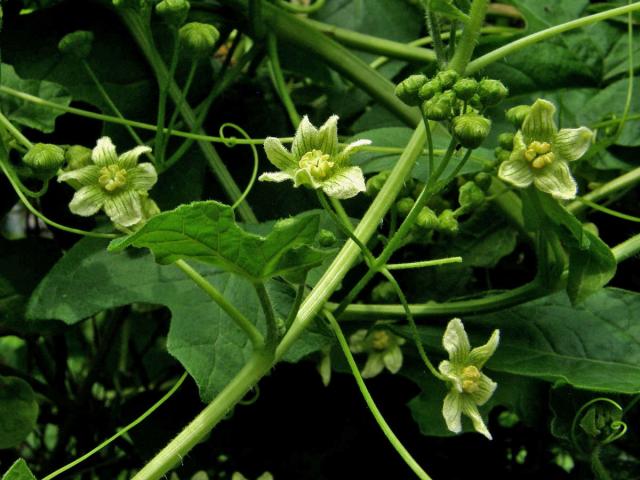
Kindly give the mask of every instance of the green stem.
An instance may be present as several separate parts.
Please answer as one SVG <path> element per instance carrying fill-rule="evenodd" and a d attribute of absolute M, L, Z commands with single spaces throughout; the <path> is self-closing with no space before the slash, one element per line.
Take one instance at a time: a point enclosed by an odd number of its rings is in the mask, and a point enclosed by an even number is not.
<path fill-rule="evenodd" d="M 291 122 L 294 128 L 297 128 L 301 120 L 299 115 L 289 93 L 286 83 L 283 76 L 278 55 L 277 44 L 277 37 L 273 34 L 267 34 L 267 48 L 270 64 L 273 84 L 289 116 Z"/>
<path fill-rule="evenodd" d="M 433 40 L 433 45 L 438 64 L 440 68 L 447 63 L 444 45 L 442 41 L 439 22 L 437 17 L 431 9 L 429 4 L 429 0 L 422 0 L 423 7 L 425 11 L 425 19 L 428 33 L 430 33 Z"/>
<path fill-rule="evenodd" d="M 465 71 L 466 75 L 475 73 L 489 65 L 517 51 L 553 37 L 570 30 L 584 27 L 603 20 L 632 12 L 636 10 L 640 10 L 640 1 L 633 4 L 616 8 L 584 17 L 542 30 L 512 42 L 504 46 L 494 50 L 480 57 L 469 63 Z"/>
<path fill-rule="evenodd" d="M 174 264 L 179 268 L 198 286 L 241 328 L 248 336 L 255 350 L 262 349 L 265 343 L 264 339 L 260 333 L 250 321 L 233 305 L 227 301 L 223 294 L 219 291 L 205 278 L 183 260 L 177 260 Z"/>
<path fill-rule="evenodd" d="M 139 15 L 129 9 L 119 9 L 122 18 L 152 67 L 160 84 L 169 83 L 168 93 L 177 105 L 181 91 L 170 76 L 166 66 L 152 41 L 152 37 L 149 27 Z M 220 157 L 211 143 L 199 142 L 199 146 L 221 185 L 230 199 L 234 201 L 240 197 L 242 193 Z M 193 130 L 197 122 L 196 115 L 186 101 L 180 108 L 181 114 L 187 125 Z M 247 203 L 243 202 L 238 208 L 239 215 L 246 223 L 257 223 L 257 218 Z"/>
<path fill-rule="evenodd" d="M 549 294 L 548 290 L 541 287 L 536 280 L 523 286 L 501 293 L 475 299 L 448 302 L 444 303 L 430 302 L 423 304 L 410 304 L 409 308 L 414 318 L 431 318 L 455 315 L 462 316 L 496 311 L 511 307 Z M 378 304 L 352 304 L 346 308 L 340 316 L 341 320 L 373 320 L 382 318 L 387 319 L 403 319 L 406 313 L 401 305 Z M 338 308 L 337 304 L 327 304 L 327 308 L 333 311 Z"/>
<path fill-rule="evenodd" d="M 342 349 L 360 391 L 369 409 L 388 440 L 405 462 L 420 479 L 427 480 L 432 479 L 415 460 L 393 432 L 377 407 L 367 388 L 349 348 L 347 341 L 338 323 L 333 315 L 329 312 L 325 312 L 325 316 L 329 321 Z"/>
<path fill-rule="evenodd" d="M 82 63 L 84 68 L 96 87 L 98 91 L 113 113 L 120 119 L 124 119 L 124 117 L 107 92 L 91 67 L 86 60 L 82 59 Z M 138 145 L 146 145 L 137 134 L 130 125 L 125 124 L 124 126 L 130 135 Z M 152 154 L 147 153 L 147 155 L 155 164 L 155 160 Z"/>
<path fill-rule="evenodd" d="M 275 314 L 270 297 L 263 282 L 258 282 L 253 284 L 259 299 L 265 318 L 267 326 L 267 333 L 266 340 L 264 343 L 267 350 L 271 352 L 274 352 L 277 345 L 278 335 L 278 331 L 276 321 Z"/>
<path fill-rule="evenodd" d="M 357 32 L 309 19 L 300 19 L 308 28 L 310 27 L 324 34 L 328 37 L 334 39 L 344 45 L 362 51 L 382 55 L 389 57 L 412 62 L 423 63 L 434 63 L 436 60 L 436 54 L 431 50 L 393 41 L 378 37 Z"/>
<path fill-rule="evenodd" d="M 132 478 L 132 480 L 158 480 L 164 477 L 166 473 L 176 466 L 189 451 L 208 435 L 212 428 L 225 418 L 231 407 L 239 402 L 244 396 L 271 368 L 273 361 L 273 356 L 261 351 L 256 351 L 247 363 L 231 381 L 205 409 L 181 432 Z"/>
<path fill-rule="evenodd" d="M 405 295 L 396 279 L 386 268 L 381 268 L 380 273 L 390 282 L 399 298 L 408 323 L 409 323 L 413 338 L 420 356 L 424 364 L 434 377 L 440 380 L 446 381 L 446 379 L 434 366 L 428 357 L 420 339 L 416 324 Z"/>
<path fill-rule="evenodd" d="M 164 161 L 162 149 L 163 149 L 165 120 L 167 101 L 167 97 L 171 83 L 174 78 L 179 56 L 179 37 L 176 29 L 172 27 L 172 51 L 169 69 L 165 77 L 161 80 L 159 75 L 157 75 L 160 92 L 159 94 L 157 120 L 157 126 L 155 143 L 160 150 L 159 158 L 161 164 Z M 181 91 L 180 95 L 182 99 L 183 95 Z"/>
<path fill-rule="evenodd" d="M 576 215 L 587 209 L 588 205 L 586 202 L 595 202 L 601 199 L 609 196 L 617 191 L 633 186 L 640 181 L 640 167 L 638 167 L 604 184 L 569 204 L 567 208 L 570 212 Z"/>
<path fill-rule="evenodd" d="M 7 117 L 0 112 L 0 125 L 6 129 L 15 139 L 28 149 L 32 149 L 33 145 L 26 136 L 25 136 L 11 123 Z"/>
<path fill-rule="evenodd" d="M 640 234 L 638 234 L 617 245 L 611 249 L 617 263 L 620 263 L 632 257 L 640 252 Z"/>
<path fill-rule="evenodd" d="M 462 74 L 469 69 L 465 70 L 474 50 L 480 36 L 481 29 L 484 21 L 489 0 L 473 0 L 469 14 L 470 20 L 465 26 L 453 57 L 448 67 Z"/>
<path fill-rule="evenodd" d="M 451 257 L 439 259 L 412 262 L 393 264 L 387 264 L 386 267 L 389 270 L 404 270 L 421 268 L 437 266 L 454 263 L 462 263 L 463 259 L 459 257 Z"/>
<path fill-rule="evenodd" d="M 596 203 L 590 201 L 583 198 L 578 197 L 577 200 L 585 204 L 593 209 L 600 211 L 607 214 L 621 219 L 638 223 L 640 221 L 640 217 L 630 215 L 622 213 L 617 211 L 600 205 Z"/>
<path fill-rule="evenodd" d="M 183 374 L 168 392 L 150 408 L 132 422 L 118 431 L 118 432 L 100 444 L 90 451 L 66 465 L 58 469 L 46 476 L 41 479 L 43 480 L 50 480 L 59 475 L 69 470 L 92 456 L 117 439 L 125 434 L 143 421 L 156 410 L 172 396 L 187 378 L 188 373 L 184 372 Z"/>
<path fill-rule="evenodd" d="M 297 287 L 295 299 L 286 321 L 286 329 L 292 324 L 298 313 L 301 305 L 304 298 L 306 287 L 306 279 L 307 275 L 305 273 L 305 277 L 301 283 Z"/>

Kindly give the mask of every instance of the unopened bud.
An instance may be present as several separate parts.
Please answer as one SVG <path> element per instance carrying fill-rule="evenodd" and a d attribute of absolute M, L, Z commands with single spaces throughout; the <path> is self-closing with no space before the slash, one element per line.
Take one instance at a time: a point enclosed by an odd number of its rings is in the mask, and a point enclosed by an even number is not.
<path fill-rule="evenodd" d="M 86 166 L 91 163 L 91 158 L 92 150 L 86 147 L 79 145 L 74 145 L 67 148 L 65 152 L 64 157 L 66 161 L 68 170 L 75 170 Z"/>
<path fill-rule="evenodd" d="M 88 57 L 91 51 L 94 37 L 93 33 L 89 31 L 75 31 L 64 36 L 58 44 L 58 48 L 61 53 L 68 55 L 72 55 L 80 59 L 84 59 Z"/>
<path fill-rule="evenodd" d="M 467 101 L 471 99 L 476 93 L 478 89 L 478 83 L 475 79 L 469 78 L 464 78 L 459 80 L 454 84 L 453 89 L 459 99 Z"/>
<path fill-rule="evenodd" d="M 451 89 L 459 78 L 459 74 L 454 70 L 447 70 L 438 72 L 435 78 L 441 82 L 443 90 Z"/>
<path fill-rule="evenodd" d="M 517 129 L 521 128 L 523 122 L 526 117 L 529 113 L 532 108 L 528 105 L 519 105 L 506 110 L 506 117 Z"/>
<path fill-rule="evenodd" d="M 337 240 L 336 236 L 331 230 L 321 229 L 318 235 L 318 243 L 323 247 L 330 247 L 334 246 Z"/>
<path fill-rule="evenodd" d="M 509 151 L 513 150 L 513 146 L 514 134 L 512 133 L 501 133 L 498 137 L 498 142 L 500 147 L 504 149 Z"/>
<path fill-rule="evenodd" d="M 409 197 L 405 197 L 400 199 L 396 203 L 396 207 L 398 214 L 402 217 L 407 217 L 415 202 L 413 198 Z"/>
<path fill-rule="evenodd" d="M 422 229 L 431 230 L 437 228 L 439 224 L 438 217 L 434 211 L 427 207 L 423 207 L 419 213 L 416 220 L 416 225 Z"/>
<path fill-rule="evenodd" d="M 396 86 L 395 93 L 398 98 L 406 104 L 412 106 L 416 106 L 420 104 L 420 98 L 418 95 L 419 90 L 427 81 L 426 76 L 420 74 L 418 75 L 411 75 L 405 79 Z"/>
<path fill-rule="evenodd" d="M 467 113 L 454 118 L 452 123 L 453 129 L 453 133 L 463 147 L 473 149 L 481 145 L 490 132 L 491 126 L 491 121 L 484 116 L 474 113 Z"/>
<path fill-rule="evenodd" d="M 442 92 L 442 86 L 441 82 L 437 79 L 433 79 L 423 84 L 418 93 L 420 99 L 424 100 L 428 100 L 438 94 Z"/>
<path fill-rule="evenodd" d="M 195 59 L 205 57 L 212 54 L 216 43 L 219 37 L 219 32 L 214 26 L 198 22 L 192 22 L 182 26 L 179 31 L 179 35 L 182 49 L 190 57 Z"/>
<path fill-rule="evenodd" d="M 50 144 L 36 143 L 24 156 L 22 160 L 36 172 L 54 172 L 63 165 L 65 158 L 63 149 L 56 145 Z"/>
<path fill-rule="evenodd" d="M 446 209 L 439 214 L 438 221 L 438 229 L 441 231 L 453 234 L 457 233 L 459 227 L 458 222 L 453 211 L 450 209 Z"/>
<path fill-rule="evenodd" d="M 366 183 L 366 194 L 372 197 L 375 197 L 383 187 L 390 173 L 389 171 L 383 171 L 368 179 Z"/>
<path fill-rule="evenodd" d="M 491 186 L 492 178 L 488 173 L 484 172 L 478 172 L 474 178 L 474 182 L 482 191 L 486 193 Z"/>
<path fill-rule="evenodd" d="M 163 0 L 155 6 L 156 12 L 168 24 L 176 28 L 180 27 L 186 20 L 190 7 L 188 0 Z"/>
<path fill-rule="evenodd" d="M 500 81 L 492 79 L 484 79 L 480 81 L 478 88 L 478 92 L 480 99 L 484 106 L 491 106 L 496 105 L 506 98 L 508 94 L 508 89 Z"/>
<path fill-rule="evenodd" d="M 483 203 L 485 199 L 485 193 L 473 182 L 467 182 L 460 188 L 458 200 L 461 208 L 464 212 L 467 212 L 475 209 Z"/>

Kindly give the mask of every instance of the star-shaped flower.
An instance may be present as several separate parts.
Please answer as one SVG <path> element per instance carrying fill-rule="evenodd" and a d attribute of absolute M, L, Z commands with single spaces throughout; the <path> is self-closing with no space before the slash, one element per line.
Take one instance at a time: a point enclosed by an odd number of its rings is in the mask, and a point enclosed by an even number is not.
<path fill-rule="evenodd" d="M 337 132 L 338 115 L 333 115 L 318 129 L 312 125 L 307 116 L 303 118 L 294 137 L 291 151 L 286 150 L 279 139 L 274 137 L 269 137 L 265 140 L 264 147 L 267 159 L 281 171 L 264 173 L 260 176 L 258 180 L 277 182 L 293 180 L 295 188 L 304 185 L 313 189 L 321 189 L 329 196 L 339 199 L 348 199 L 366 190 L 363 173 L 360 167 L 350 165 L 348 160 L 351 155 L 357 151 L 359 147 L 370 144 L 370 140 L 359 140 L 350 144 L 343 148 L 339 147 Z"/>
<path fill-rule="evenodd" d="M 71 212 L 81 216 L 90 216 L 102 209 L 116 225 L 124 227 L 134 226 L 146 218 L 147 203 L 152 201 L 147 198 L 147 193 L 157 181 L 157 174 L 154 166 L 148 162 L 137 164 L 140 155 L 152 150 L 146 146 L 138 146 L 118 156 L 110 138 L 105 136 L 99 139 L 91 154 L 91 163 L 86 166 L 61 173 L 58 177 L 58 181 L 64 181 L 79 187 L 69 205 Z"/>
<path fill-rule="evenodd" d="M 582 157 L 589 147 L 593 138 L 593 132 L 585 127 L 574 129 L 557 129 L 553 119 L 555 107 L 551 102 L 538 98 L 524 120 L 521 128 L 514 137 L 514 148 L 509 158 L 500 165 L 498 174 L 500 178 L 522 189 L 533 183 L 539 190 L 551 194 L 554 198 L 566 200 L 575 198 L 577 191 L 577 185 L 571 174 L 568 163 Z"/>
<path fill-rule="evenodd" d="M 394 334 L 386 329 L 375 328 L 369 331 L 362 329 L 355 332 L 350 338 L 350 350 L 354 353 L 359 353 L 364 352 L 368 353 L 367 360 L 361 374 L 363 378 L 370 378 L 375 376 L 382 372 L 385 367 L 393 374 L 397 373 L 401 368 L 403 361 L 403 355 L 400 347 L 405 343 L 405 339 Z"/>
<path fill-rule="evenodd" d="M 443 339 L 443 346 L 449 354 L 449 360 L 442 361 L 439 366 L 439 370 L 447 379 L 450 386 L 450 392 L 445 397 L 442 412 L 448 429 L 458 434 L 462 429 L 460 417 L 463 413 L 470 418 L 476 431 L 491 439 L 491 435 L 483 421 L 477 407 L 486 404 L 498 385 L 481 372 L 482 367 L 495 351 L 499 342 L 499 330 L 495 330 L 486 344 L 472 349 L 463 325 L 460 319 L 454 318 L 448 324 Z"/>

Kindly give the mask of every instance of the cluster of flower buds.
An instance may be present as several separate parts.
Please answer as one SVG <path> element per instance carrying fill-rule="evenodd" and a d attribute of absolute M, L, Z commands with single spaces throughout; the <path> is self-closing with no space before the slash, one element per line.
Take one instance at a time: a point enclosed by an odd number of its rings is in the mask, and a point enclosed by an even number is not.
<path fill-rule="evenodd" d="M 508 95 L 508 90 L 500 81 L 486 78 L 479 81 L 468 77 L 461 77 L 455 70 L 444 70 L 437 73 L 433 78 L 429 79 L 424 75 L 411 75 L 397 85 L 395 93 L 406 104 L 412 106 L 420 106 L 423 116 L 428 120 L 449 122 L 452 133 L 463 147 L 473 149 L 478 147 L 488 135 L 491 127 L 491 121 L 481 114 L 486 108 L 494 106 L 501 102 Z"/>

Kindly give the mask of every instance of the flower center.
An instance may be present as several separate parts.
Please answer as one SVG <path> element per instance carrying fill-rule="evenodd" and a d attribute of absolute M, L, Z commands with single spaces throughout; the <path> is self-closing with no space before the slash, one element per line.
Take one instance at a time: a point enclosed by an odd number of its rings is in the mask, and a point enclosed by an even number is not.
<path fill-rule="evenodd" d="M 377 330 L 371 333 L 371 346 L 374 350 L 378 351 L 382 351 L 386 349 L 389 345 L 390 341 L 390 335 L 385 331 L 381 330 Z"/>
<path fill-rule="evenodd" d="M 476 392 L 479 388 L 479 381 L 481 377 L 481 374 L 478 368 L 474 366 L 466 366 L 462 371 L 462 388 L 464 392 L 468 393 L 472 393 Z"/>
<path fill-rule="evenodd" d="M 99 182 L 102 187 L 109 192 L 112 192 L 125 186 L 127 182 L 127 171 L 117 165 L 114 164 L 103 167 L 100 171 Z"/>
<path fill-rule="evenodd" d="M 550 164 L 554 161 L 555 157 L 554 153 L 551 150 L 551 145 L 547 142 L 532 141 L 528 146 L 524 154 L 525 159 L 530 162 L 532 167 L 536 169 L 540 169 Z"/>
<path fill-rule="evenodd" d="M 304 154 L 299 162 L 299 168 L 308 169 L 313 177 L 319 180 L 325 180 L 331 173 L 332 168 L 334 167 L 335 163 L 329 160 L 331 155 L 325 154 L 319 150 L 315 149 Z"/>

